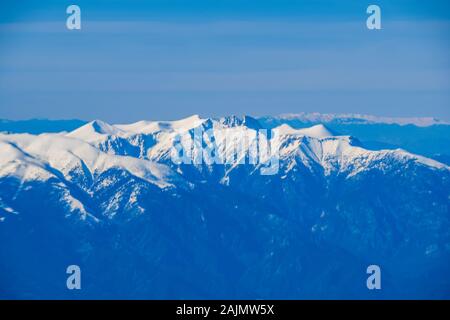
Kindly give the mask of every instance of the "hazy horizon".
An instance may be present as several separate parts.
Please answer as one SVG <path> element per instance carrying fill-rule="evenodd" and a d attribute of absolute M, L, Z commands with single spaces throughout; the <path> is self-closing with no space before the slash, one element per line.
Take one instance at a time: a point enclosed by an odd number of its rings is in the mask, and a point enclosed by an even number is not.
<path fill-rule="evenodd" d="M 25 0 L 20 4 L 3 4 L 0 16 L 0 118 L 15 120 L 36 118 L 63 119 L 101 119 L 108 122 L 131 122 L 143 119 L 178 119 L 194 114 L 215 117 L 233 114 L 258 116 L 305 112 L 336 113 L 355 113 L 391 117 L 433 117 L 450 122 L 450 59 L 449 55 L 450 23 L 446 14 L 450 9 L 449 1 L 377 1 L 382 13 L 382 30 L 366 29 L 367 2 L 329 0 L 318 1 L 304 0 L 218 1 L 195 0 L 188 3 L 180 0 L 155 1 L 75 1 L 81 8 L 82 30 L 66 30 L 67 4 L 52 0 L 37 1 Z"/>

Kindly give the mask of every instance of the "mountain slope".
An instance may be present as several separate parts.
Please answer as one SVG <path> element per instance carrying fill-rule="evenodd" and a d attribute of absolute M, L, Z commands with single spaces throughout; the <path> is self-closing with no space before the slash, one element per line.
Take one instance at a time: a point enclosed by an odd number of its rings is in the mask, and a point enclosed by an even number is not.
<path fill-rule="evenodd" d="M 344 135 L 350 135 L 358 138 L 366 148 L 373 150 L 390 149 L 395 149 L 400 148 L 432 158 L 436 160 L 450 164 L 447 159 L 450 155 L 448 148 L 450 141 L 450 125 L 446 122 L 438 119 L 430 118 L 389 118 L 364 115 L 342 114 L 299 113 L 295 114 L 272 117 L 262 117 L 258 119 L 262 126 L 268 128 L 273 128 L 283 124 L 287 124 L 296 129 L 307 128 L 317 124 L 324 124 L 333 131 L 338 132 Z"/>

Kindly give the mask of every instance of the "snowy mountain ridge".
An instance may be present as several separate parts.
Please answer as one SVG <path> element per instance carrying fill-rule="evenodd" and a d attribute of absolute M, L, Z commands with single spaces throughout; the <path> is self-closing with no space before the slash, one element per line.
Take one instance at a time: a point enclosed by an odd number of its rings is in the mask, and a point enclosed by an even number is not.
<path fill-rule="evenodd" d="M 92 175 L 100 174 L 112 168 L 123 168 L 136 176 L 162 187 L 170 186 L 169 182 L 174 174 L 166 166 L 140 159 L 124 156 L 107 154 L 97 149 L 90 144 L 79 139 L 75 139 L 57 134 L 43 134 L 39 135 L 19 134 L 8 135 L 0 134 L 0 149 L 2 154 L 0 172 L 0 176 L 12 175 L 22 179 L 47 180 L 52 177 L 56 177 L 59 173 L 70 182 L 76 173 L 86 170 L 85 174 Z M 92 136 L 87 136 L 88 141 Z"/>
<path fill-rule="evenodd" d="M 73 293 L 61 286 L 49 287 L 49 283 L 59 283 L 61 273 L 53 268 L 79 262 L 89 277 L 89 270 L 103 270 L 92 274 L 80 296 L 87 298 L 296 298 L 324 297 L 372 298 L 374 293 L 366 290 L 366 267 L 375 263 L 383 266 L 383 297 L 447 297 L 450 286 L 446 276 L 450 259 L 450 168 L 446 164 L 399 149 L 369 150 L 356 136 L 342 135 L 321 123 L 297 129 L 283 122 L 270 131 L 255 118 L 234 116 L 217 119 L 204 119 L 195 116 L 177 121 L 142 121 L 132 124 L 112 125 L 99 120 L 88 123 L 68 133 L 22 134 L 0 134 L 0 275 L 9 275 L 0 279 L 5 291 L 0 292 L 0 297 L 20 296 L 70 298 Z M 267 163 L 251 162 L 254 151 L 261 155 L 260 141 L 270 142 L 270 162 L 277 170 L 268 175 L 261 172 Z M 185 143 L 187 155 L 195 159 L 201 155 L 203 162 L 173 162 L 173 150 Z M 217 163 L 237 150 L 242 150 L 229 162 Z M 193 286 L 192 279 L 203 279 Z M 257 144 L 249 143 L 254 136 Z"/>
<path fill-rule="evenodd" d="M 77 138 L 93 144 L 96 147 L 100 148 L 109 153 L 117 153 L 112 142 L 107 145 L 107 141 L 115 141 L 125 138 L 131 145 L 138 141 L 149 140 L 153 141 L 144 150 L 140 150 L 138 157 L 144 158 L 158 162 L 163 162 L 170 165 L 170 152 L 176 142 L 176 138 L 181 139 L 192 136 L 195 129 L 202 129 L 203 143 L 218 150 L 225 157 L 226 150 L 225 146 L 211 146 L 215 144 L 206 133 L 209 129 L 215 135 L 222 130 L 227 130 L 228 134 L 245 137 L 245 133 L 249 131 L 254 132 L 259 129 L 247 125 L 244 119 L 252 119 L 245 116 L 243 121 L 236 117 L 230 117 L 218 119 L 202 119 L 196 115 L 182 120 L 170 122 L 139 122 L 128 125 L 109 126 L 120 130 L 110 130 L 111 134 L 101 134 L 102 139 L 95 138 L 91 135 L 87 137 L 78 134 L 84 127 L 68 134 L 68 136 Z M 449 167 L 436 161 L 401 150 L 389 150 L 373 151 L 364 149 L 355 138 L 347 136 L 339 136 L 332 132 L 323 124 L 315 125 L 309 128 L 301 129 L 294 129 L 285 123 L 272 130 L 279 134 L 281 147 L 279 156 L 281 160 L 285 159 L 294 154 L 304 153 L 300 156 L 304 159 L 310 157 L 321 163 L 334 160 L 341 162 L 361 161 L 365 157 L 366 165 L 370 165 L 370 159 L 382 160 L 382 158 L 395 156 L 397 160 L 410 161 L 415 161 L 421 164 L 440 169 L 449 169 Z M 243 139 L 238 138 L 235 143 L 248 146 Z M 253 123 L 257 120 L 251 121 L 247 120 L 247 123 Z M 84 126 L 90 127 L 91 123 Z"/>
<path fill-rule="evenodd" d="M 55 175 L 55 171 L 60 173 L 70 182 L 74 172 L 80 172 L 86 169 L 89 175 L 94 175 L 116 167 L 124 169 L 134 175 L 163 187 L 170 186 L 177 166 L 172 163 L 170 155 L 178 139 L 191 138 L 194 130 L 201 129 L 203 141 L 208 147 L 213 148 L 224 158 L 230 147 L 213 140 L 206 133 L 208 129 L 215 135 L 223 129 L 239 138 L 233 143 L 245 146 L 247 156 L 249 145 L 243 138 L 246 132 L 257 132 L 253 127 L 247 127 L 245 121 L 238 122 L 238 118 L 202 119 L 198 115 L 177 121 L 153 122 L 143 121 L 126 125 L 111 125 L 99 120 L 93 121 L 67 134 L 43 134 L 39 135 L 21 134 L 0 134 L 0 147 L 3 155 L 1 160 L 0 175 L 15 175 L 24 179 L 41 179 L 46 180 Z M 378 165 L 385 160 L 407 163 L 411 161 L 434 169 L 449 170 L 448 166 L 433 160 L 401 150 L 389 150 L 373 151 L 364 149 L 355 138 L 348 136 L 337 136 L 322 124 L 303 129 L 295 129 L 284 123 L 272 130 L 278 134 L 279 158 L 281 162 L 292 163 L 289 167 L 293 169 L 293 163 L 299 161 L 309 168 L 313 162 L 322 166 L 328 174 L 332 171 L 354 171 L 347 174 L 354 175 L 370 165 Z"/>

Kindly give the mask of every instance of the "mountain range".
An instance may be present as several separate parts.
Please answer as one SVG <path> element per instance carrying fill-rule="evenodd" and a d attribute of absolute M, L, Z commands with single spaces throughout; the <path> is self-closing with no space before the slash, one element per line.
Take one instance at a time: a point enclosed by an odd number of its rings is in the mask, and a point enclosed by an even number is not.
<path fill-rule="evenodd" d="M 262 127 L 270 129 L 285 123 L 296 129 L 306 128 L 319 124 L 324 124 L 335 132 L 356 137 L 363 143 L 366 148 L 377 150 L 402 148 L 411 152 L 423 155 L 436 160 L 450 165 L 450 152 L 447 147 L 450 143 L 450 126 L 448 122 L 430 117 L 403 118 L 379 117 L 370 115 L 352 114 L 299 113 L 276 116 L 268 116 L 255 118 Z M 0 119 L 0 132 L 15 133 L 27 133 L 36 134 L 54 132 L 70 132 L 89 122 L 81 120 L 55 120 L 39 119 L 12 121 Z"/>
<path fill-rule="evenodd" d="M 450 265 L 450 168 L 446 162 L 429 154 L 450 154 L 447 146 L 449 125 L 437 120 L 390 120 L 351 116 L 330 117 L 301 114 L 260 118 L 230 116 L 216 119 L 193 116 L 177 121 L 140 121 L 135 123 L 112 125 L 99 120 L 83 123 L 70 130 L 51 130 L 37 134 L 9 131 L 0 134 L 0 296 L 6 298 L 222 299 L 450 298 L 450 282 L 447 275 Z M 268 175 L 261 173 L 266 164 L 248 162 L 252 147 L 241 139 L 265 129 L 276 132 L 277 136 L 267 135 L 268 142 L 277 142 L 277 171 Z M 201 147 L 215 151 L 204 155 L 202 163 L 175 163 L 172 152 L 179 142 L 191 140 L 197 132 L 201 133 Z M 428 151 L 420 155 L 393 145 L 385 149 L 380 139 L 390 127 L 390 141 L 398 137 L 401 145 L 410 138 L 405 130 L 425 141 L 430 134 L 445 133 L 438 139 L 428 141 Z M 244 157 L 223 164 L 212 161 L 227 158 L 229 146 L 221 142 L 218 135 L 224 131 L 235 136 L 234 145 L 243 148 Z M 79 265 L 82 271 L 82 290 L 67 290 L 65 268 L 72 264 Z M 368 290 L 366 268 L 374 263 L 382 269 L 382 290 Z M 348 131 L 362 132 L 362 139 Z"/>

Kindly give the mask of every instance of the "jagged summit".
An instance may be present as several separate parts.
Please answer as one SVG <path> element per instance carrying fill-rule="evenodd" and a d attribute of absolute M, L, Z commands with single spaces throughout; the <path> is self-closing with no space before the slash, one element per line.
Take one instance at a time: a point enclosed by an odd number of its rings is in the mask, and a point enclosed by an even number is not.
<path fill-rule="evenodd" d="M 217 122 L 226 127 L 231 127 L 244 126 L 250 129 L 254 129 L 257 130 L 262 128 L 261 124 L 260 124 L 256 118 L 246 115 L 242 117 L 236 116 L 237 115 L 234 115 L 230 116 L 222 117 L 216 120 Z"/>
<path fill-rule="evenodd" d="M 115 168 L 128 171 L 141 178 L 164 186 L 172 183 L 165 178 L 174 176 L 169 170 L 178 171 L 178 166 L 172 160 L 171 155 L 180 138 L 187 139 L 192 137 L 192 130 L 201 126 L 204 146 L 215 150 L 216 155 L 225 160 L 231 145 L 208 138 L 206 131 L 210 129 L 215 136 L 219 131 L 225 128 L 240 137 L 243 149 L 246 154 L 250 153 L 250 145 L 244 141 L 246 132 L 257 130 L 259 125 L 257 120 L 248 116 L 241 118 L 234 116 L 217 119 L 203 119 L 196 115 L 176 121 L 141 121 L 127 125 L 112 125 L 99 120 L 92 121 L 66 135 L 52 134 L 45 134 L 37 136 L 27 134 L 21 135 L 0 134 L 1 149 L 4 150 L 0 170 L 3 176 L 12 173 L 28 179 L 41 175 L 44 180 L 58 172 L 60 176 L 70 180 L 72 170 L 81 170 L 93 175 Z M 280 133 L 281 143 L 278 150 L 282 171 L 290 172 L 295 168 L 307 168 L 312 171 L 315 164 L 324 169 L 326 174 L 331 174 L 336 172 L 353 175 L 375 168 L 386 171 L 395 166 L 404 166 L 411 163 L 432 169 L 450 170 L 448 166 L 433 160 L 401 150 L 381 150 L 375 151 L 366 149 L 353 137 L 335 135 L 324 123 L 301 129 L 295 129 L 285 123 L 275 128 Z M 214 179 L 221 179 L 244 168 L 236 161 L 228 170 L 221 166 L 215 166 L 215 173 L 220 175 Z M 191 168 L 195 171 L 203 172 L 203 165 Z M 157 167 L 155 163 L 163 165 Z M 207 158 L 209 162 L 213 159 Z"/>

